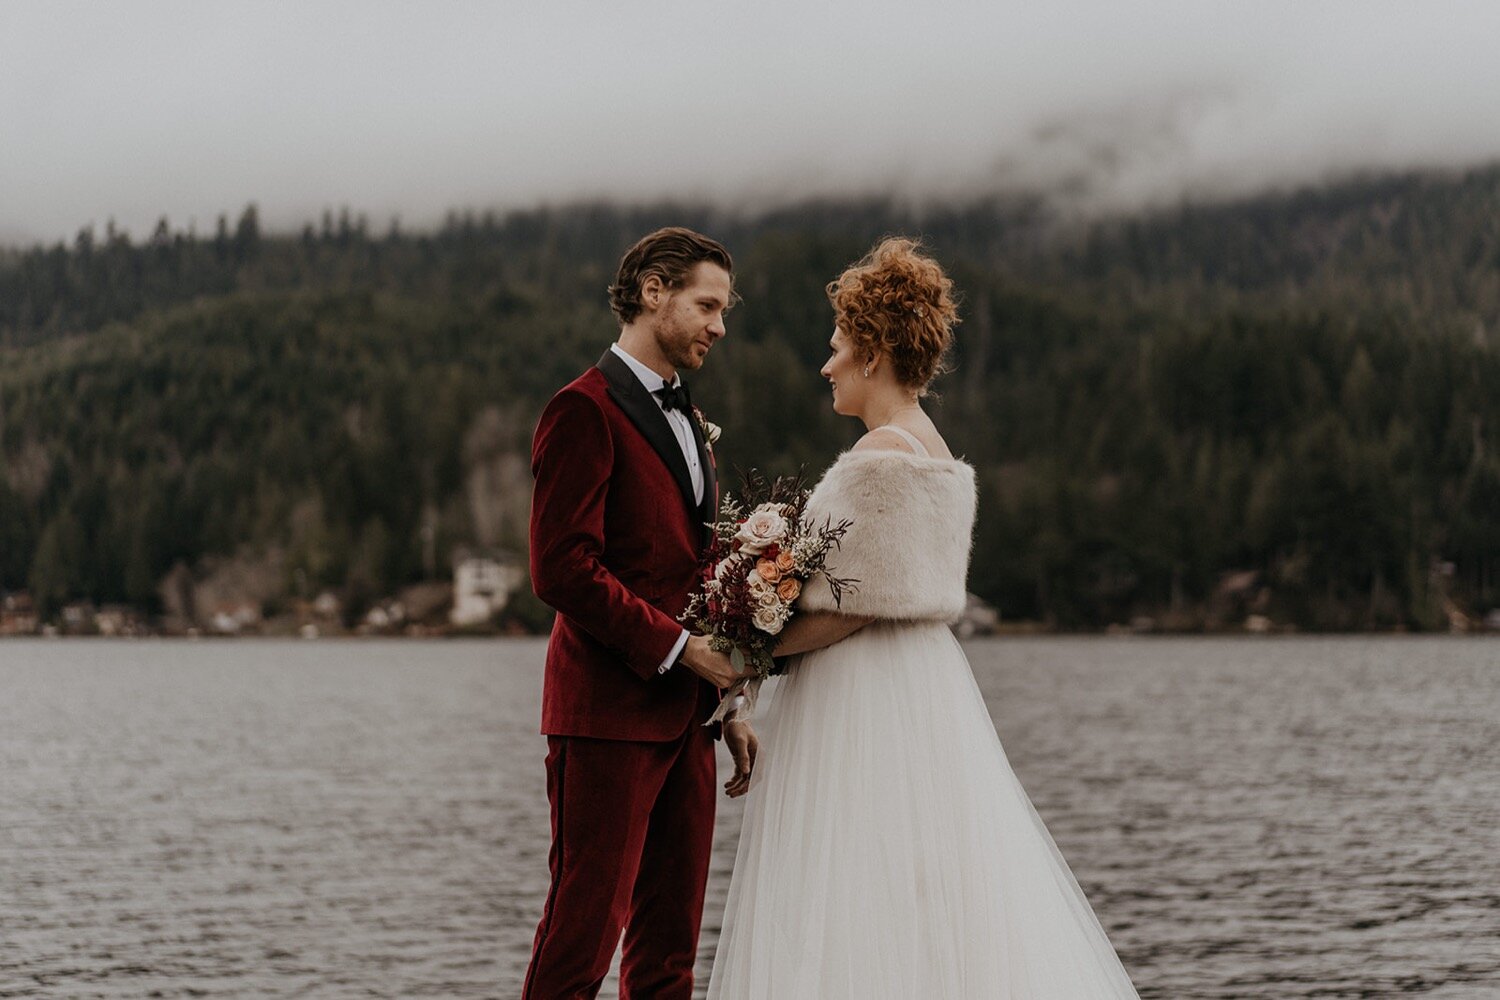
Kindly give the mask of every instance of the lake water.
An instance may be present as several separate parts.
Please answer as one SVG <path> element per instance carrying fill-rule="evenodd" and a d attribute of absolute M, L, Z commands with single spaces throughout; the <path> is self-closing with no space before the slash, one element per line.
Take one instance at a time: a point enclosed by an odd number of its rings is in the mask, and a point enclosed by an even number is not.
<path fill-rule="evenodd" d="M 530 639 L 464 642 L 8 641 L 0 644 L 0 997 L 516 997 L 546 887 L 547 813 L 537 721 L 543 644 Z M 1500 997 L 1500 642 L 1475 638 L 1229 639 L 1057 638 L 983 640 L 965 644 L 1010 759 L 1092 902 L 1144 998 Z M 706 979 L 741 811 L 736 802 L 721 807 L 700 964 L 700 989 Z"/>

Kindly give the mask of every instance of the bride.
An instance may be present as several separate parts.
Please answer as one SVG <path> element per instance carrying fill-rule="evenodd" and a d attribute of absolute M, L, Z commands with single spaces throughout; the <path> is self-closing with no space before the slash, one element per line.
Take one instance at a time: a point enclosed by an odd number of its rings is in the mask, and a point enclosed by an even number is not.
<path fill-rule="evenodd" d="M 870 431 L 827 470 L 808 503 L 808 516 L 854 519 L 842 545 L 828 556 L 827 574 L 860 581 L 836 605 L 825 581 L 810 580 L 776 649 L 793 655 L 772 704 L 744 820 L 707 997 L 788 1000 L 997 998 L 1047 1000 L 1136 997 L 1136 992 L 1078 885 L 1009 765 L 963 651 L 945 623 L 961 614 L 976 499 L 974 469 L 953 456 L 917 401 L 941 366 L 955 320 L 950 279 L 908 239 L 887 239 L 828 286 L 837 322 L 822 375 L 830 382 L 835 412 L 861 419 Z M 737 772 L 726 787 L 732 796 L 751 790 L 749 770 Z"/>

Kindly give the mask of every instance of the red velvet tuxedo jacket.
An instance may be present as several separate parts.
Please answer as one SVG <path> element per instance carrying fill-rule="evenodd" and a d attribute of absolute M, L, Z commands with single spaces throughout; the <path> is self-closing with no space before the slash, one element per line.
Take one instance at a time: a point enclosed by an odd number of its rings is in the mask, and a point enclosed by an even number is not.
<path fill-rule="evenodd" d="M 628 366 L 610 350 L 595 366 L 558 392 L 543 410 L 533 441 L 532 468 L 535 479 L 530 526 L 530 570 L 535 594 L 557 612 L 547 650 L 541 731 L 547 735 L 647 741 L 668 741 L 707 719 L 717 699 L 717 690 L 680 663 L 661 674 L 657 670 L 683 630 L 677 620 L 698 578 L 701 557 L 717 507 L 717 486 L 710 454 L 696 419 L 690 420 L 704 476 L 704 501 L 694 502 L 689 470 L 665 414 Z"/>

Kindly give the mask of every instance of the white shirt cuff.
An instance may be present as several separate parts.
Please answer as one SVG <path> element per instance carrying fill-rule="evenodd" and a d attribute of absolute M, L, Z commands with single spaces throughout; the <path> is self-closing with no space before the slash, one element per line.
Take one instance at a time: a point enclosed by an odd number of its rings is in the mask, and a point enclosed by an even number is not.
<path fill-rule="evenodd" d="M 690 634 L 688 630 L 684 629 L 678 639 L 669 653 L 658 669 L 658 674 L 664 674 L 674 663 L 684 647 Z"/>

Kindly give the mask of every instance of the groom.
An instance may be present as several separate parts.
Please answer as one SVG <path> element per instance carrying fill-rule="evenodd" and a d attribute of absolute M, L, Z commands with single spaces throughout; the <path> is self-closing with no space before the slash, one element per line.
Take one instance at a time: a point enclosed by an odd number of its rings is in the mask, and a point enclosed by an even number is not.
<path fill-rule="evenodd" d="M 675 622 L 698 579 L 699 560 L 718 506 L 711 444 L 676 370 L 697 370 L 725 331 L 724 316 L 732 301 L 732 259 L 721 244 L 684 228 L 666 228 L 646 236 L 625 254 L 609 294 L 621 334 L 596 365 L 555 394 L 541 416 L 533 441 L 530 567 L 535 594 L 558 611 L 547 650 L 542 712 L 552 829 L 551 882 L 524 987 L 523 1000 L 596 996 L 624 931 L 620 994 L 622 1000 L 690 998 L 712 834 L 715 768 L 712 730 L 701 725 L 737 675 L 729 660 Z M 750 768 L 747 732 L 732 725 L 726 735 L 739 773 Z"/>

